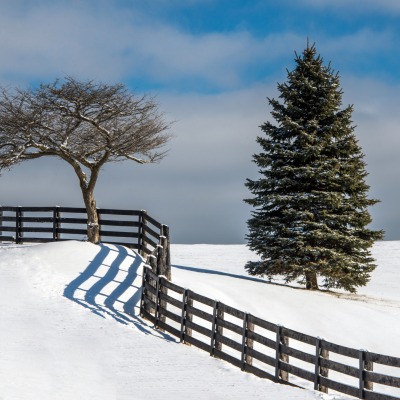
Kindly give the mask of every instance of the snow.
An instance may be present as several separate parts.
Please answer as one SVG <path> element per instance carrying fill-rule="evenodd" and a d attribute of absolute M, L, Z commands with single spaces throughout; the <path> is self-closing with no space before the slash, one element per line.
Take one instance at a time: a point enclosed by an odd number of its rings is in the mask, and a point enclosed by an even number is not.
<path fill-rule="evenodd" d="M 184 397 L 198 399 L 346 399 L 340 395 L 330 395 L 275 384 L 246 373 L 193 347 L 182 345 L 169 335 L 155 331 L 148 322 L 137 317 L 143 263 L 140 257 L 125 247 L 103 244 L 98 246 L 83 242 L 69 241 L 28 246 L 0 245 L 0 322 L 0 400 L 37 399 L 43 400 L 74 399 L 174 399 Z M 272 284 L 247 276 L 243 269 L 244 262 L 257 258 L 243 245 L 172 245 L 172 274 L 174 282 L 276 323 L 347 346 L 393 355 L 400 356 L 400 286 L 399 269 L 400 242 L 380 242 L 372 249 L 379 265 L 372 277 L 370 284 L 357 295 L 338 293 L 311 293 L 301 289 Z"/>
<path fill-rule="evenodd" d="M 249 260 L 258 260 L 245 246 L 180 245 L 172 256 L 175 263 L 181 260 L 181 266 L 176 266 L 172 272 L 174 282 L 182 286 L 186 286 L 199 293 L 208 293 L 207 297 L 213 297 L 230 305 L 270 321 L 313 336 L 318 336 L 335 343 L 358 349 L 367 349 L 374 352 L 400 357 L 400 323 L 395 323 L 400 315 L 400 242 L 378 242 L 372 250 L 373 256 L 378 259 L 378 266 L 372 274 L 369 285 L 359 290 L 359 294 L 348 294 L 337 291 L 326 291 L 310 292 L 298 287 L 284 285 L 278 281 L 267 285 L 265 280 L 248 276 L 242 267 Z M 385 340 L 382 340 L 382 331 L 377 329 L 372 321 L 379 321 L 381 326 L 391 327 L 385 333 Z M 197 272 L 194 280 L 192 272 Z M 393 348 L 394 343 L 399 344 Z"/>

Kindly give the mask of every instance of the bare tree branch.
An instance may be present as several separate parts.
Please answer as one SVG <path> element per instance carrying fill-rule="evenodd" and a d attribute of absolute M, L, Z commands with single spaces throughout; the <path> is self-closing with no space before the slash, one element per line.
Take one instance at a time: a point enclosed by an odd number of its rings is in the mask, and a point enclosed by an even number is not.
<path fill-rule="evenodd" d="M 16 89 L 11 92 L 3 88 L 0 94 L 0 169 L 9 168 L 18 163 L 46 156 L 53 156 L 61 158 L 72 166 L 79 180 L 89 219 L 94 226 L 97 222 L 93 210 L 95 203 L 93 192 L 101 167 L 108 162 L 117 162 L 128 160 L 142 164 L 158 162 L 167 154 L 163 149 L 171 137 L 167 132 L 171 124 L 166 122 L 154 98 L 146 96 L 137 96 L 130 92 L 123 84 L 111 85 L 90 81 L 84 82 L 78 81 L 71 77 L 66 77 L 62 83 L 58 80 L 51 84 L 41 84 L 39 88 L 26 90 Z"/>

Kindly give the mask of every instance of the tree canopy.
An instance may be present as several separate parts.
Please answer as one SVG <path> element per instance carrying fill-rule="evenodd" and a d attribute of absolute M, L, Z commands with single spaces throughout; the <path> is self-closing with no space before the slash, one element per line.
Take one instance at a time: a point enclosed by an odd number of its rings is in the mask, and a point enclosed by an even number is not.
<path fill-rule="evenodd" d="M 48 156 L 55 156 L 70 164 L 78 177 L 88 215 L 88 236 L 90 241 L 97 242 L 99 238 L 99 231 L 94 190 L 100 170 L 105 163 L 129 160 L 142 164 L 160 161 L 167 154 L 163 148 L 171 137 L 167 132 L 170 125 L 159 110 L 155 99 L 146 95 L 138 96 L 131 92 L 122 84 L 111 85 L 89 81 L 79 81 L 71 77 L 66 77 L 63 82 L 58 80 L 51 84 L 42 84 L 36 89 L 16 89 L 12 91 L 2 88 L 0 100 L 0 170 L 11 167 L 21 162 Z"/>
<path fill-rule="evenodd" d="M 375 240 L 382 238 L 384 232 L 367 229 L 371 219 L 368 208 L 378 201 L 367 196 L 369 188 L 365 181 L 367 174 L 363 154 L 355 136 L 351 118 L 353 110 L 352 105 L 341 110 L 342 96 L 338 73 L 334 72 L 330 65 L 324 65 L 322 57 L 317 52 L 315 46 L 308 46 L 301 55 L 296 54 L 294 70 L 287 73 L 287 82 L 278 85 L 280 100 L 268 99 L 276 124 L 268 121 L 261 126 L 264 135 L 256 139 L 262 148 L 262 153 L 254 155 L 253 161 L 257 164 L 261 177 L 257 180 L 248 179 L 246 185 L 255 197 L 244 200 L 255 208 L 248 223 L 249 233 L 247 237 L 249 247 L 261 257 L 260 261 L 247 263 L 246 268 L 251 275 L 283 275 L 288 283 L 295 280 L 306 285 L 307 289 L 318 289 L 318 277 L 323 278 L 322 286 L 326 288 L 343 288 L 351 292 L 368 282 L 370 273 L 375 267 L 369 249 Z"/>

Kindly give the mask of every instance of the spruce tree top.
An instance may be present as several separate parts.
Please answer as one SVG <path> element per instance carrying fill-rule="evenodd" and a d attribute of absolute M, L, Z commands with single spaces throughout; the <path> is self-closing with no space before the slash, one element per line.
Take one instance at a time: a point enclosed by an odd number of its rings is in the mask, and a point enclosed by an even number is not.
<path fill-rule="evenodd" d="M 325 66 L 314 45 L 306 48 L 300 56 L 296 54 L 296 68 L 287 72 L 287 82 L 278 85 L 281 101 L 268 99 L 272 109 L 271 113 L 278 125 L 268 122 L 260 126 L 265 135 L 256 139 L 263 149 L 262 153 L 254 155 L 254 161 L 259 167 L 260 179 L 255 181 L 248 179 L 246 185 L 254 195 L 253 199 L 244 200 L 255 207 L 249 222 L 248 244 L 250 248 L 262 257 L 260 262 L 249 262 L 246 267 L 250 274 L 271 276 L 277 274 L 285 275 L 286 281 L 298 280 L 312 290 L 318 288 L 317 277 L 323 278 L 323 286 L 327 288 L 338 287 L 354 292 L 356 286 L 365 285 L 374 266 L 369 250 L 374 241 L 382 237 L 382 231 L 372 231 L 366 227 L 372 221 L 367 208 L 378 201 L 366 197 L 369 187 L 365 181 L 366 175 L 364 157 L 355 137 L 351 119 L 353 108 L 349 106 L 341 110 L 342 98 L 338 74 L 333 71 L 330 65 Z"/>

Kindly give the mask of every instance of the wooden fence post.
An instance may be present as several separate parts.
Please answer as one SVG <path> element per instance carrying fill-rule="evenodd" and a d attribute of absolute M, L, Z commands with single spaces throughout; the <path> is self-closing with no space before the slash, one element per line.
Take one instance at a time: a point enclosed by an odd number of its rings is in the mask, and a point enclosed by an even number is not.
<path fill-rule="evenodd" d="M 157 275 L 165 275 L 166 269 L 165 263 L 164 250 L 162 245 L 160 244 L 158 245 L 157 246 L 156 252 L 157 262 Z"/>
<path fill-rule="evenodd" d="M 215 300 L 214 303 L 213 311 L 212 334 L 210 346 L 210 355 L 214 355 L 216 349 L 217 350 L 221 350 L 222 348 L 222 343 L 218 341 L 217 337 L 215 336 L 218 334 L 222 336 L 223 334 L 223 327 L 219 325 L 218 321 L 224 319 L 224 311 L 222 310 L 221 303 L 217 300 Z"/>
<path fill-rule="evenodd" d="M 320 376 L 328 378 L 329 376 L 329 368 L 327 367 L 320 367 Z M 322 359 L 330 360 L 329 359 L 329 350 L 321 348 L 320 355 Z M 328 393 L 328 387 L 327 387 L 320 385 L 319 386 L 319 391 L 323 392 L 324 393 Z"/>
<path fill-rule="evenodd" d="M 280 345 L 282 344 L 288 346 L 289 344 L 289 338 L 282 335 L 282 330 L 283 326 L 277 324 L 276 329 L 276 349 L 275 372 L 275 377 L 276 381 L 289 381 L 289 375 L 287 371 L 284 371 L 279 368 L 279 361 L 283 361 L 289 364 L 289 357 L 287 354 L 283 354 L 280 350 Z"/>
<path fill-rule="evenodd" d="M 214 300 L 213 313 L 211 333 L 210 352 L 210 356 L 213 356 L 214 354 L 215 346 L 216 334 L 217 318 L 217 314 L 219 302 L 218 300 Z"/>
<path fill-rule="evenodd" d="M 158 326 L 158 322 L 160 319 L 160 302 L 161 284 L 161 278 L 162 277 L 158 276 L 156 282 L 156 302 L 155 317 L 154 328 L 157 328 Z"/>
<path fill-rule="evenodd" d="M 59 231 L 60 227 L 60 217 L 59 206 L 56 206 L 53 210 L 53 240 L 56 241 L 60 239 L 60 235 Z"/>
<path fill-rule="evenodd" d="M 143 266 L 142 279 L 142 291 L 141 296 L 140 307 L 139 316 L 142 317 L 144 316 L 143 311 L 145 307 L 145 303 L 144 299 L 146 295 L 145 282 L 146 284 L 147 276 L 147 265 L 145 265 Z"/>
<path fill-rule="evenodd" d="M 193 300 L 190 296 L 191 291 L 187 289 L 187 293 L 186 298 L 187 299 L 186 304 L 186 310 L 185 329 L 185 336 L 187 336 L 191 337 L 192 335 L 192 329 L 187 327 L 186 324 L 187 321 L 192 322 L 193 318 L 193 314 L 189 312 L 187 308 L 189 307 L 193 307 Z M 184 342 L 186 345 L 191 346 L 191 344 L 185 341 Z"/>
<path fill-rule="evenodd" d="M 253 349 L 254 344 L 254 340 L 249 338 L 248 335 L 249 332 L 254 332 L 255 327 L 253 323 L 249 321 L 250 314 L 249 313 L 247 320 L 247 349 Z M 249 355 L 246 352 L 246 357 L 245 361 L 247 365 L 252 365 L 253 361 L 253 357 Z"/>
<path fill-rule="evenodd" d="M 146 217 L 147 213 L 146 210 L 141 210 L 139 217 L 138 238 L 138 251 L 141 256 L 144 257 L 146 256 L 146 252 L 144 250 L 146 246 L 146 232 L 144 228 L 146 226 L 147 222 Z"/>
<path fill-rule="evenodd" d="M 158 276 L 163 275 L 161 276 L 166 276 L 167 272 L 166 270 L 164 249 L 162 245 L 158 245 L 157 248 L 157 274 Z M 161 307 L 165 309 L 167 308 L 167 302 L 164 300 L 159 299 L 159 307 Z M 162 286 L 161 291 L 161 293 L 166 294 L 168 294 L 168 288 L 164 286 Z M 165 315 L 159 315 L 159 320 L 165 323 L 166 319 Z"/>
<path fill-rule="evenodd" d="M 365 357 L 367 350 L 365 350 L 361 349 L 360 351 L 359 349 L 359 398 L 364 400 L 365 396 L 365 389 L 369 390 L 373 390 L 373 383 L 365 380 L 365 370 L 372 371 L 373 369 L 373 364 L 374 363 L 365 361 Z"/>
<path fill-rule="evenodd" d="M 160 240 L 161 244 L 157 246 L 157 275 L 160 276 L 160 275 L 164 276 L 168 279 L 170 279 L 171 275 L 167 268 L 166 261 L 166 251 L 164 246 L 166 246 L 166 239 L 164 236 L 160 236 Z M 167 308 L 167 302 L 164 300 L 160 300 L 160 306 L 165 309 Z M 160 293 L 168 294 L 168 287 L 163 286 Z M 160 321 L 164 322 L 167 320 L 164 314 L 159 316 Z"/>
<path fill-rule="evenodd" d="M 20 206 L 18 206 L 16 210 L 16 229 L 15 234 L 16 232 L 16 239 L 15 237 L 16 243 L 17 244 L 21 244 L 23 240 L 23 234 L 22 230 L 23 224 L 22 219 L 23 213 Z"/>
<path fill-rule="evenodd" d="M 371 361 L 365 361 L 364 359 L 364 369 L 367 371 L 373 371 L 373 362 Z M 368 381 L 364 380 L 364 388 L 368 390 L 373 391 L 373 382 Z"/>
<path fill-rule="evenodd" d="M 160 293 L 167 294 L 168 294 L 168 289 L 165 285 L 161 285 L 161 279 L 165 279 L 164 277 L 165 275 L 166 274 L 158 272 L 160 273 L 158 274 L 163 276 L 160 279 L 160 275 L 159 277 L 160 285 Z M 167 302 L 166 300 L 162 300 L 160 294 L 158 295 L 159 299 L 159 308 L 161 307 L 166 310 L 167 308 Z M 161 249 L 161 256 L 160 253 L 159 253 L 158 260 L 163 258 L 163 250 L 161 246 L 158 248 L 159 252 L 160 252 Z M 165 322 L 166 320 L 166 316 L 160 313 L 159 318 L 160 321 Z M 160 272 L 160 267 L 158 263 L 157 268 Z M 162 267 L 164 267 L 164 263 L 162 261 Z"/>
<path fill-rule="evenodd" d="M 169 252 L 169 242 L 167 237 L 165 236 L 161 236 L 160 239 L 161 245 L 163 250 L 162 257 L 162 263 L 164 270 L 163 276 L 164 274 L 168 280 L 171 280 L 171 270 Z"/>
<path fill-rule="evenodd" d="M 218 302 L 217 312 L 216 319 L 216 325 L 215 330 L 218 335 L 223 336 L 223 328 L 219 323 L 220 320 L 224 320 L 224 312 L 221 306 L 221 304 L 222 303 Z M 218 341 L 218 338 L 216 338 L 215 341 L 214 346 L 216 350 L 222 350 L 222 343 Z"/>
<path fill-rule="evenodd" d="M 151 267 L 153 273 L 157 275 L 157 259 L 155 255 L 150 255 L 148 258 L 148 262 Z"/>
<path fill-rule="evenodd" d="M 253 340 L 248 338 L 248 332 L 250 331 L 254 331 L 254 324 L 250 323 L 249 320 L 249 314 L 245 313 L 243 320 L 242 346 L 241 363 L 241 369 L 244 370 L 246 365 L 252 365 L 252 357 L 247 354 L 247 349 L 252 349 L 253 347 Z"/>
<path fill-rule="evenodd" d="M 153 273 L 156 274 L 157 274 L 157 261 L 155 256 L 154 255 L 150 255 L 148 258 L 148 261 Z M 149 299 L 155 303 L 156 303 L 158 297 L 151 293 L 149 293 Z M 156 286 L 156 281 L 153 279 L 149 279 L 149 282 L 152 287 Z M 155 312 L 155 309 L 151 308 L 149 310 L 150 314 L 151 313 Z"/>
<path fill-rule="evenodd" d="M 329 373 L 329 368 L 321 367 L 321 359 L 329 359 L 329 350 L 323 349 L 322 344 L 323 339 L 317 336 L 316 343 L 316 347 L 315 358 L 316 356 L 315 365 L 314 390 L 320 391 L 324 393 L 328 393 L 328 388 L 320 384 L 320 376 L 328 377 Z"/>
<path fill-rule="evenodd" d="M 163 245 L 165 253 L 165 261 L 167 273 L 166 275 L 170 281 L 171 277 L 171 265 L 170 244 L 170 236 L 169 227 L 166 225 L 162 225 L 161 231 L 162 235 L 160 236 L 164 237 L 164 238 L 161 244 Z"/>
<path fill-rule="evenodd" d="M 185 331 L 186 329 L 186 317 L 187 307 L 188 293 L 188 289 L 185 289 L 182 295 L 182 300 L 181 319 L 180 339 L 180 343 L 184 341 L 184 337 L 186 333 Z"/>

